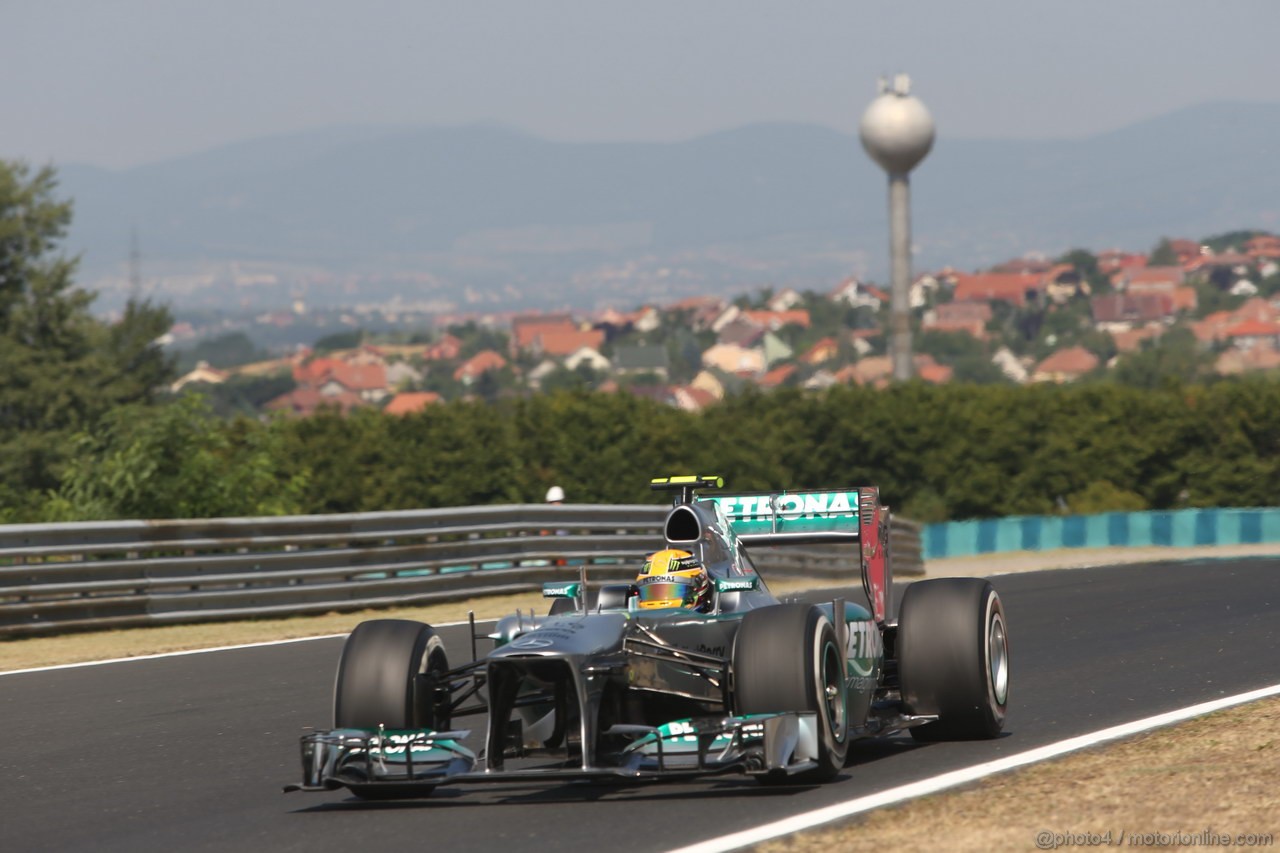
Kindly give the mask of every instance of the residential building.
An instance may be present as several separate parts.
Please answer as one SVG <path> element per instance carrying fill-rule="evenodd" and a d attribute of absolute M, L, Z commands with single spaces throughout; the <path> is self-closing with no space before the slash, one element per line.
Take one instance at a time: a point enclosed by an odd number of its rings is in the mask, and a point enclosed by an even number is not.
<path fill-rule="evenodd" d="M 471 384 L 483 374 L 490 371 L 499 370 L 507 365 L 507 360 L 498 353 L 492 350 L 483 350 L 470 358 L 457 368 L 454 373 L 454 379 L 467 385 Z"/>
<path fill-rule="evenodd" d="M 347 390 L 327 395 L 311 385 L 297 388 L 266 403 L 264 407 L 267 411 L 283 413 L 301 417 L 311 416 L 322 408 L 333 408 L 344 415 L 354 409 L 368 404 L 359 395 Z"/>
<path fill-rule="evenodd" d="M 1020 384 L 1026 382 L 1030 376 L 1025 364 L 1006 346 L 1001 346 L 993 355 L 991 361 L 1007 378 Z"/>
<path fill-rule="evenodd" d="M 1122 270 L 1111 279 L 1116 291 L 1134 295 L 1156 293 L 1171 294 L 1174 289 L 1184 284 L 1186 279 L 1185 272 L 1181 266 L 1149 266 L 1141 268 Z"/>
<path fill-rule="evenodd" d="M 1031 378 L 1033 382 L 1047 382 L 1062 383 L 1075 381 L 1096 369 L 1100 363 L 1099 358 L 1083 347 L 1076 346 L 1063 349 L 1053 353 L 1034 367 Z"/>
<path fill-rule="evenodd" d="M 413 414 L 423 410 L 428 406 L 441 402 L 441 396 L 434 392 L 401 392 L 393 397 L 383 409 L 384 413 L 392 415 L 402 415 Z"/>
<path fill-rule="evenodd" d="M 657 345 L 620 345 L 614 349 L 614 372 L 620 375 L 651 373 L 663 379 L 669 376 L 669 360 L 666 347 Z"/>
<path fill-rule="evenodd" d="M 1221 375 L 1236 375 L 1248 372 L 1268 370 L 1280 370 L 1280 350 L 1269 343 L 1260 343 L 1247 349 L 1231 348 L 1221 353 L 1215 361 L 1215 371 Z"/>
<path fill-rule="evenodd" d="M 889 301 L 888 294 L 878 288 L 861 282 L 857 278 L 850 277 L 837 286 L 827 297 L 833 302 L 855 308 L 869 308 L 877 311 L 881 305 Z"/>
<path fill-rule="evenodd" d="M 721 343 L 732 344 L 744 347 L 755 346 L 765 334 L 765 329 L 761 326 L 752 322 L 745 317 L 738 317 L 721 327 L 717 334 L 717 341 Z"/>
<path fill-rule="evenodd" d="M 177 393 L 189 384 L 222 384 L 232 375 L 227 371 L 211 367 L 207 361 L 201 360 L 192 370 L 175 380 L 170 386 L 170 393 Z"/>
<path fill-rule="evenodd" d="M 958 274 L 954 295 L 954 301 L 1006 301 L 1018 307 L 1042 303 L 1045 285 L 1042 275 L 1031 273 L 983 273 L 972 275 Z"/>
<path fill-rule="evenodd" d="M 575 328 L 565 329 L 543 329 L 535 335 L 527 349 L 536 355 L 558 358 L 566 357 L 583 348 L 596 350 L 604 344 L 605 332 L 599 329 L 580 330 Z"/>
<path fill-rule="evenodd" d="M 677 386 L 671 389 L 671 395 L 673 403 L 677 408 L 687 411 L 699 411 L 716 402 L 717 398 L 706 390 L 692 385 L 686 386 Z"/>
<path fill-rule="evenodd" d="M 456 337 L 451 334 L 446 333 L 437 341 L 425 347 L 422 354 L 423 359 L 427 361 L 450 361 L 459 357 L 461 350 L 462 342 Z"/>
<path fill-rule="evenodd" d="M 716 344 L 703 352 L 701 359 L 704 366 L 717 369 L 730 374 L 760 374 L 766 369 L 764 351 L 758 348 L 746 348 L 731 344 Z"/>
<path fill-rule="evenodd" d="M 993 316 L 992 306 L 988 302 L 955 301 L 938 305 L 924 313 L 922 329 L 947 332 L 963 332 L 981 341 L 987 338 L 986 326 Z"/>
<path fill-rule="evenodd" d="M 815 343 L 798 358 L 801 362 L 811 365 L 817 365 L 834 359 L 838 354 L 839 349 L 837 340 L 832 337 L 824 337 Z"/>
<path fill-rule="evenodd" d="M 761 341 L 761 347 L 764 353 L 766 365 L 771 366 L 779 362 L 793 358 L 795 352 L 788 344 L 772 332 L 766 332 Z"/>
<path fill-rule="evenodd" d="M 762 388 L 774 388 L 786 383 L 795 373 L 798 367 L 794 364 L 783 364 L 783 365 L 773 368 L 764 374 L 757 380 L 757 384 Z"/>
<path fill-rule="evenodd" d="M 386 368 L 386 381 L 389 388 L 400 389 L 420 383 L 424 378 L 423 373 L 407 362 L 401 361 L 389 364 Z"/>
<path fill-rule="evenodd" d="M 809 313 L 806 309 L 791 309 L 782 311 L 762 310 L 749 310 L 741 312 L 752 322 L 771 331 L 775 331 L 790 325 L 794 325 L 804 328 L 809 328 L 811 320 Z"/>
<path fill-rule="evenodd" d="M 593 347 L 583 346 L 566 357 L 564 363 L 566 368 L 573 370 L 584 364 L 598 372 L 603 372 L 609 370 L 611 365 L 609 360 Z"/>
<path fill-rule="evenodd" d="M 792 288 L 787 287 L 782 290 L 766 301 L 766 308 L 770 311 L 776 313 L 781 313 L 803 304 L 804 300 L 803 296 Z"/>
<path fill-rule="evenodd" d="M 1132 295 L 1119 293 L 1091 297 L 1090 302 L 1091 313 L 1095 324 L 1100 330 L 1114 332 L 1125 331 L 1154 322 L 1162 322 L 1170 320 L 1176 312 L 1173 294 L 1157 293 Z"/>

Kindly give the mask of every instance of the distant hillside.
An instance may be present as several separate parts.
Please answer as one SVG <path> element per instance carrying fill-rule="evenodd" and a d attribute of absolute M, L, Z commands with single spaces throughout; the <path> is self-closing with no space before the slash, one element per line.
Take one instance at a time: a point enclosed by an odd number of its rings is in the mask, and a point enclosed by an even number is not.
<path fill-rule="evenodd" d="M 84 251 L 86 277 L 122 268 L 132 226 L 138 227 L 149 269 L 238 260 L 296 264 L 336 271 L 424 271 L 479 290 L 567 281 L 588 270 L 640 261 L 657 266 L 691 265 L 710 281 L 718 264 L 737 284 L 837 276 L 862 262 L 872 276 L 882 276 L 887 244 L 884 179 L 853 137 L 813 125 L 753 125 L 675 144 L 579 144 L 550 142 L 494 125 L 453 128 L 336 128 L 241 143 L 196 155 L 118 172 L 72 165 L 61 168 L 64 191 L 77 201 L 71 248 Z M 913 177 L 917 265 L 977 267 L 1032 250 L 1055 252 L 1071 246 L 1147 248 L 1162 234 L 1197 237 L 1218 231 L 1280 225 L 1280 104 L 1215 103 L 1191 108 L 1085 140 L 1039 142 L 948 139 L 944 126 L 934 151 Z"/>

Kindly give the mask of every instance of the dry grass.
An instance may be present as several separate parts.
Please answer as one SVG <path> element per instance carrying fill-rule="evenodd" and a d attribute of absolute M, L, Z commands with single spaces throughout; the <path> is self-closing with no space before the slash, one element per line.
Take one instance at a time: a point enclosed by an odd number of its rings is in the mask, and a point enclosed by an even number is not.
<path fill-rule="evenodd" d="M 1038 833 L 1111 835 L 1116 846 L 1131 846 L 1130 834 L 1267 833 L 1280 840 L 1280 699 L 1272 699 L 1227 710 L 1115 744 L 988 779 L 960 791 L 935 795 L 839 824 L 766 843 L 756 848 L 761 853 L 795 853 L 867 850 L 1036 850 Z"/>
<path fill-rule="evenodd" d="M 516 595 L 485 597 L 462 602 L 349 613 L 333 613 L 317 616 L 136 628 L 0 641 L 0 671 L 89 661 L 130 657 L 167 652 L 347 633 L 361 621 L 376 618 L 406 618 L 434 624 L 466 620 L 468 610 L 474 610 L 478 619 L 498 618 L 521 608 L 545 612 L 546 604 L 537 592 Z M 780 595 L 818 586 L 829 586 L 832 582 L 801 579 L 787 579 L 771 583 L 770 590 Z"/>

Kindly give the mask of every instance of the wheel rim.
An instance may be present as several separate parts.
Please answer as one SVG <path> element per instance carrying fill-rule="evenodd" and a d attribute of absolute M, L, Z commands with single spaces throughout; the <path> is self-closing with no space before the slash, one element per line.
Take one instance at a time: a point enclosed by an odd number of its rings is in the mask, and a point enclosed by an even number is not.
<path fill-rule="evenodd" d="M 845 736 L 845 694 L 840 664 L 840 654 L 834 644 L 828 643 L 823 650 L 820 674 L 822 695 L 821 701 L 831 731 L 836 741 L 842 741 Z"/>
<path fill-rule="evenodd" d="M 1001 615 L 997 612 L 993 614 L 989 627 L 988 638 L 988 652 L 990 681 L 997 704 L 1001 706 L 1006 704 L 1008 688 L 1008 657 L 1007 640 Z"/>

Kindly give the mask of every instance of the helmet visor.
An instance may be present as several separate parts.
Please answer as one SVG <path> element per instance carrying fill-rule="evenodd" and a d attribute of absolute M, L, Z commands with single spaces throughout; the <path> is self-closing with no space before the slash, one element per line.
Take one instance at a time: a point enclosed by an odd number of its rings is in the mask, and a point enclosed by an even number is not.
<path fill-rule="evenodd" d="M 698 590 L 697 585 L 690 580 L 683 579 L 675 580 L 669 580 L 665 580 L 644 583 L 639 586 L 639 603 L 653 607 L 659 606 L 680 607 L 690 606 L 696 603 Z"/>

